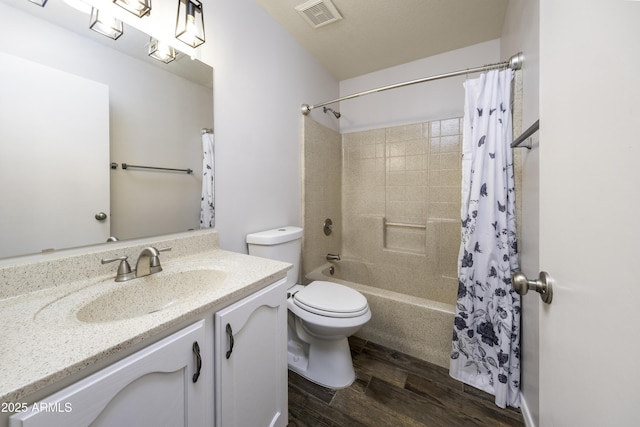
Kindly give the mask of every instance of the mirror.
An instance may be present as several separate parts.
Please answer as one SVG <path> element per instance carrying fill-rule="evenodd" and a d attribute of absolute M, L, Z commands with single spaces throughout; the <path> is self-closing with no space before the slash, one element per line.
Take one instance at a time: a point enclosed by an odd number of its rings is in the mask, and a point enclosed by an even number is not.
<path fill-rule="evenodd" d="M 0 0 L 0 55 L 26 61 L 38 70 L 50 69 L 104 87 L 107 94 L 107 153 L 96 169 L 107 174 L 109 192 L 105 208 L 86 208 L 92 222 L 98 222 L 94 215 L 106 211 L 108 234 L 123 240 L 178 232 L 199 228 L 202 159 L 202 129 L 213 129 L 213 68 L 180 54 L 174 62 L 166 64 L 148 57 L 149 37 L 126 24 L 123 35 L 115 41 L 89 30 L 89 16 L 70 7 L 61 0 L 49 0 L 44 8 L 24 0 Z M 83 156 L 72 149 L 62 149 L 61 143 L 67 135 L 58 135 L 59 142 L 45 119 L 72 102 L 70 97 L 58 95 L 47 112 L 20 119 L 29 125 L 23 132 L 29 136 L 27 143 L 17 144 L 3 133 L 0 147 L 10 146 L 12 152 L 22 147 L 33 157 L 45 157 L 45 164 L 55 166 L 36 186 L 27 184 L 28 170 L 4 178 L 0 184 L 0 197 L 5 200 L 17 193 L 28 194 L 34 186 L 44 188 L 48 194 L 72 194 L 92 181 L 93 171 L 87 171 Z M 23 225 L 7 226 L 19 230 L 25 238 L 0 238 L 0 258 L 80 245 L 72 242 L 50 240 L 36 249 L 26 251 L 15 243 L 35 236 L 48 236 L 49 230 L 38 231 Z M 76 222 L 65 226 L 52 219 L 47 209 L 57 204 L 55 197 L 52 201 L 40 203 L 37 214 L 31 221 L 32 227 L 48 225 L 70 234 L 76 231 Z M 9 217 L 19 217 L 34 210 L 18 206 L 13 214 L 8 214 L 9 206 L 4 202 L 0 212 L 0 221 L 6 228 Z M 64 170 L 76 172 L 72 182 L 64 188 L 55 187 L 53 176 Z M 89 108 L 82 108 L 71 119 L 70 129 L 93 122 L 86 115 Z M 165 168 L 191 169 L 194 173 L 130 168 L 123 170 L 122 163 Z M 32 146 L 33 138 L 44 141 L 56 149 L 46 154 Z M 16 121 L 16 109 L 4 108 L 0 117 L 0 122 Z M 14 163 L 4 150 L 0 166 Z M 68 215 L 83 211 L 84 207 L 67 208 Z M 34 79 L 45 81 L 42 70 Z M 102 244 L 103 239 L 80 244 Z M 92 106 L 93 97 L 81 105 Z M 34 137 L 36 131 L 45 132 L 42 137 Z"/>

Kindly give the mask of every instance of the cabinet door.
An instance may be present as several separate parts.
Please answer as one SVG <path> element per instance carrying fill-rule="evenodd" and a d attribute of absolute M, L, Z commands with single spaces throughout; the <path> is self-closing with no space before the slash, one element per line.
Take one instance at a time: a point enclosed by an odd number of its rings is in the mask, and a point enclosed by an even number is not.
<path fill-rule="evenodd" d="M 286 347 L 287 329 L 286 282 L 282 280 L 215 314 L 216 372 L 216 426 L 221 427 L 247 427 L 287 426 L 287 411 L 287 366 Z"/>
<path fill-rule="evenodd" d="M 193 375 L 197 367 L 196 357 L 193 352 L 193 343 L 197 341 L 202 349 L 206 337 L 203 320 L 188 327 L 30 406 L 26 412 L 14 415 L 10 419 L 10 427 L 60 427 L 145 426 L 205 426 L 204 416 L 207 395 L 204 381 L 193 382 Z"/>

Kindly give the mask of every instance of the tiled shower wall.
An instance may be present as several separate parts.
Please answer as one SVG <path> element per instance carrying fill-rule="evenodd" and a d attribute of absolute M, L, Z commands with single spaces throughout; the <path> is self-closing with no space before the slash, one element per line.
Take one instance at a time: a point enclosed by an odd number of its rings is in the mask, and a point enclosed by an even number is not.
<path fill-rule="evenodd" d="M 343 135 L 343 172 L 342 183 L 343 255 L 364 261 L 377 272 L 373 275 L 381 280 L 376 286 L 410 295 L 451 303 L 455 302 L 457 254 L 460 242 L 459 219 L 460 205 L 462 118 L 447 119 L 347 134 Z"/>
<path fill-rule="evenodd" d="M 340 134 L 324 126 L 305 116 L 303 126 L 303 157 L 302 161 L 303 173 L 303 225 L 304 229 L 302 267 L 303 276 L 326 262 L 325 258 L 327 253 L 340 253 L 342 236 L 341 211 L 342 140 Z M 323 228 L 324 221 L 328 218 L 333 222 L 333 232 L 328 236 L 324 235 Z"/>
<path fill-rule="evenodd" d="M 341 135 L 305 116 L 303 140 L 304 214 L 303 275 L 323 264 L 327 253 L 339 253 L 344 257 L 362 261 L 367 267 L 374 282 L 367 285 L 441 302 L 454 303 L 457 289 L 457 259 L 460 242 L 460 219 L 462 118 L 453 118 Z M 328 237 L 322 233 L 322 224 L 327 217 L 334 222 L 334 232 Z M 515 150 L 516 188 L 520 186 L 520 153 Z M 514 134 L 520 134 L 520 117 L 514 112 Z M 518 220 L 522 217 L 517 199 Z"/>

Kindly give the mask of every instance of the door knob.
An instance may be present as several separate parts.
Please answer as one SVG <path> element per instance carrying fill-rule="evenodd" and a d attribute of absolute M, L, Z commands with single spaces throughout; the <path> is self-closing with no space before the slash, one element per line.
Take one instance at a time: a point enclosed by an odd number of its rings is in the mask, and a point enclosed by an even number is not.
<path fill-rule="evenodd" d="M 541 298 L 544 303 L 550 304 L 553 298 L 552 279 L 547 272 L 541 271 L 537 280 L 530 280 L 521 272 L 512 273 L 512 285 L 515 291 L 520 295 L 526 295 L 530 288 L 539 293 Z"/>
<path fill-rule="evenodd" d="M 99 221 L 105 221 L 103 220 L 107 219 L 107 215 L 104 212 L 100 212 L 95 214 L 95 219 Z"/>

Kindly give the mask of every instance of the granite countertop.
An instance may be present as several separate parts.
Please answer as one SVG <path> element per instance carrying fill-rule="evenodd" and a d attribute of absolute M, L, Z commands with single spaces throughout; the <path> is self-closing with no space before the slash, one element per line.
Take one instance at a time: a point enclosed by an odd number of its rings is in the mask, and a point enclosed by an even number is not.
<path fill-rule="evenodd" d="M 114 282 L 116 265 L 112 264 L 110 273 L 47 287 L 41 284 L 32 291 L 0 298 L 0 323 L 3 327 L 0 349 L 0 402 L 19 402 L 35 392 L 135 344 L 185 322 L 212 308 L 226 306 L 284 277 L 291 265 L 284 263 L 221 250 L 216 248 L 182 255 L 177 253 L 167 261 L 162 260 L 163 271 L 146 277 L 119 283 Z M 172 281 L 172 287 L 188 287 L 197 269 L 205 275 L 211 270 L 215 270 L 216 285 L 201 287 L 195 292 L 190 289 L 187 297 L 156 312 L 114 321 L 81 322 L 77 317 L 78 310 L 101 295 L 129 285 L 138 289 L 126 299 L 131 307 L 145 303 L 145 280 L 151 286 L 159 280 Z"/>

